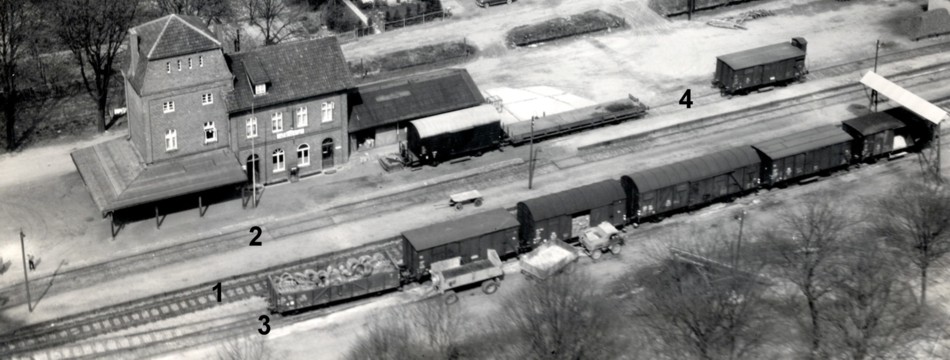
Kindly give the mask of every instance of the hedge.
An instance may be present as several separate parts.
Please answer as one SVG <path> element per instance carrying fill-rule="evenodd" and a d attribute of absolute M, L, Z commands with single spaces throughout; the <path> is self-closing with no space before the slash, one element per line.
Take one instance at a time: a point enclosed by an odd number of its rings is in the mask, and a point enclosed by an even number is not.
<path fill-rule="evenodd" d="M 522 46 L 574 36 L 593 32 L 602 31 L 612 28 L 620 28 L 626 26 L 624 19 L 599 10 L 593 10 L 563 18 L 554 19 L 535 24 L 518 26 L 509 31 L 506 37 L 509 45 Z"/>

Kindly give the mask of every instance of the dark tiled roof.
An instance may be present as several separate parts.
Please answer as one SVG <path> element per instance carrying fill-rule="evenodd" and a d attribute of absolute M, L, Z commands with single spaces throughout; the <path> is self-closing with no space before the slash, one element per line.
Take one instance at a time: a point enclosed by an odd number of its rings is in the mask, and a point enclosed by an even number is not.
<path fill-rule="evenodd" d="M 354 100 L 354 108 L 349 121 L 349 131 L 355 131 L 403 121 L 411 120 L 466 108 L 482 104 L 485 100 L 466 69 L 445 69 L 437 71 L 394 79 L 360 86 L 359 93 Z"/>
<path fill-rule="evenodd" d="M 166 58 L 186 54 L 220 48 L 220 43 L 206 26 L 197 18 L 172 14 L 156 20 L 146 23 L 134 28 L 135 32 L 140 35 L 140 48 L 144 56 L 152 60 Z"/>
<path fill-rule="evenodd" d="M 143 56 L 140 56 L 137 63 L 132 65 L 136 67 L 135 68 L 134 72 L 129 80 L 132 86 L 139 95 L 141 95 L 142 86 L 144 85 L 144 80 L 146 76 L 147 72 L 147 67 L 148 59 Z"/>
<path fill-rule="evenodd" d="M 234 91 L 230 94 L 228 104 L 230 112 L 238 112 L 251 109 L 252 105 L 258 108 L 345 90 L 353 87 L 353 81 L 338 42 L 334 36 L 314 40 L 295 42 L 263 47 L 250 52 L 234 54 L 230 60 L 231 70 L 235 78 Z M 270 81 L 266 95 L 254 96 L 248 78 L 253 71 L 244 66 L 258 61 Z"/>
<path fill-rule="evenodd" d="M 148 203 L 181 195 L 188 194 L 246 181 L 246 176 L 234 154 L 226 148 L 204 152 L 176 159 L 145 165 L 131 143 L 125 139 L 117 139 L 75 151 L 71 155 L 76 166 L 94 201 L 102 213 Z"/>

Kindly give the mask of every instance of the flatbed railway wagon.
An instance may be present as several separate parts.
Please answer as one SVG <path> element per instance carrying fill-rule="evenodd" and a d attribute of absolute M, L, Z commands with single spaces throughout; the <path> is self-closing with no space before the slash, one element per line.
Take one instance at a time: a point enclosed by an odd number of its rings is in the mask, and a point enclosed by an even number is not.
<path fill-rule="evenodd" d="M 827 125 L 759 143 L 752 146 L 759 152 L 762 159 L 763 184 L 769 187 L 780 185 L 796 179 L 801 179 L 829 172 L 836 169 L 849 166 L 852 161 L 851 151 L 853 138 L 838 125 Z"/>
<path fill-rule="evenodd" d="M 630 94 L 628 98 L 569 111 L 540 117 L 535 119 L 533 129 L 530 121 L 523 121 L 508 125 L 505 130 L 508 137 L 508 142 L 514 145 L 524 144 L 532 140 L 537 141 L 547 138 L 613 123 L 618 123 L 643 116 L 649 108 Z"/>
<path fill-rule="evenodd" d="M 404 232 L 402 236 L 404 240 L 404 260 L 406 271 L 403 276 L 409 281 L 417 281 L 425 278 L 432 264 L 460 256 L 460 265 L 487 258 L 489 250 L 495 250 L 501 259 L 517 254 L 519 243 L 517 233 L 519 225 L 514 216 L 504 209 L 498 208 L 489 211 Z"/>
<path fill-rule="evenodd" d="M 543 241 L 559 239 L 565 241 L 579 237 L 586 229 L 606 221 L 611 224 L 619 226 L 626 222 L 626 195 L 622 186 L 615 180 L 606 180 L 596 183 L 523 201 L 517 204 L 517 214 L 520 225 L 519 232 L 522 248 L 531 248 Z"/>
<path fill-rule="evenodd" d="M 755 150 L 747 146 L 743 146 L 714 153 L 623 176 L 621 182 L 628 196 L 630 209 L 628 211 L 636 226 L 645 220 L 658 220 L 676 212 L 706 205 L 723 198 L 735 196 L 758 188 L 760 181 L 760 158 Z"/>
<path fill-rule="evenodd" d="M 788 43 L 775 44 L 724 55 L 717 57 L 716 69 L 713 82 L 714 86 L 719 87 L 723 95 L 729 95 L 749 92 L 753 90 L 769 86 L 785 84 L 789 82 L 803 80 L 807 72 L 805 64 L 807 49 L 807 42 L 804 38 L 796 37 Z"/>
<path fill-rule="evenodd" d="M 410 166 L 419 166 L 425 164 L 436 165 L 440 163 L 454 159 L 464 154 L 477 154 L 496 149 L 500 146 L 504 133 L 501 126 L 501 117 L 498 111 L 492 106 L 487 104 L 416 120 L 409 122 L 406 144 L 403 152 L 404 162 Z"/>

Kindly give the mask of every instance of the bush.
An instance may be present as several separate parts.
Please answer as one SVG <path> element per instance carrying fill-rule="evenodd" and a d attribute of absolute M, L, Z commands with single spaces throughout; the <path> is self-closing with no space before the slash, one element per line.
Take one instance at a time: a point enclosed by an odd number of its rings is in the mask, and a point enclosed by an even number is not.
<path fill-rule="evenodd" d="M 670 16 L 688 13 L 688 0 L 650 0 L 647 6 L 662 16 Z M 694 11 L 703 10 L 725 5 L 743 2 L 752 1 L 754 0 L 696 0 L 694 4 Z"/>
<path fill-rule="evenodd" d="M 469 56 L 477 52 L 477 48 L 466 43 L 452 42 L 446 42 L 409 49 L 385 54 L 361 62 L 350 63 L 350 69 L 352 73 L 357 75 L 370 74 L 381 72 L 389 72 L 419 66 L 445 62 L 446 61 Z"/>
<path fill-rule="evenodd" d="M 338 1 L 349 1 L 347 0 L 333 0 L 328 3 L 324 9 L 323 14 L 323 20 L 328 29 L 339 32 L 351 31 L 356 29 L 359 27 L 360 23 L 359 19 L 347 9 Z"/>
<path fill-rule="evenodd" d="M 564 18 L 553 19 L 537 24 L 518 26 L 508 32 L 507 37 L 508 43 L 517 46 L 521 46 L 599 31 L 615 28 L 626 27 L 623 19 L 599 10 L 592 10 L 579 14 Z"/>

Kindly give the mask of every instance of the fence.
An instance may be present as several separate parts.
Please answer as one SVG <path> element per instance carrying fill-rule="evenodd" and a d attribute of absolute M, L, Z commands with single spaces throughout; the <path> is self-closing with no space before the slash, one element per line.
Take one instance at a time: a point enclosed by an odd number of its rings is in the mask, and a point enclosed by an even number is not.
<path fill-rule="evenodd" d="M 384 31 L 405 27 L 409 25 L 422 24 L 436 20 L 443 20 L 451 17 L 451 11 L 444 9 L 439 11 L 418 15 L 384 23 Z"/>

